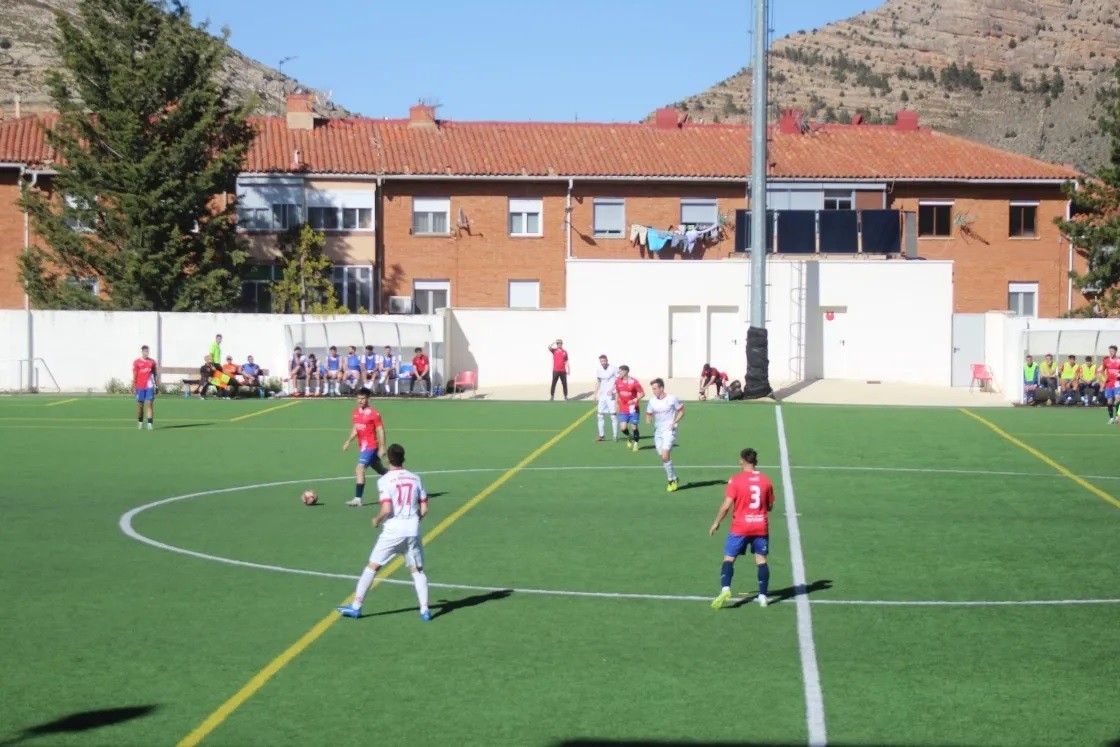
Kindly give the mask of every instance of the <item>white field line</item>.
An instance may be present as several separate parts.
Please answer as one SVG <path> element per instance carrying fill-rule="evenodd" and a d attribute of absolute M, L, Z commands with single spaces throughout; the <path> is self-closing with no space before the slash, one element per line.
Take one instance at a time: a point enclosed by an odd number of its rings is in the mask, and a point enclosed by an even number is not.
<path fill-rule="evenodd" d="M 781 406 L 777 405 L 775 410 L 784 499 L 784 509 L 787 524 L 794 589 L 797 625 L 797 633 L 806 706 L 806 718 L 809 745 L 822 746 L 827 744 L 827 737 L 822 688 L 812 627 L 811 609 L 806 589 L 806 574 L 788 452 L 788 448 Z"/>

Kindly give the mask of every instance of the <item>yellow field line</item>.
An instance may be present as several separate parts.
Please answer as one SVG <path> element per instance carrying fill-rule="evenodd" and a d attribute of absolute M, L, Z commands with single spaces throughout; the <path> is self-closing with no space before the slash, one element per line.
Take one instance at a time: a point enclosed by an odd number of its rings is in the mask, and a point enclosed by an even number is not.
<path fill-rule="evenodd" d="M 961 407 L 961 412 L 983 424 L 1009 442 L 1021 448 L 1045 463 L 1061 474 L 1108 503 L 1120 509 L 1120 501 L 1111 495 L 1076 474 L 1038 450 L 1005 431 L 995 424 L 983 417 Z"/>
<path fill-rule="evenodd" d="M 286 403 L 270 407 L 257 411 L 232 418 L 225 422 L 237 422 L 262 415 L 267 413 L 294 406 L 300 404 L 302 400 L 297 400 Z"/>
<path fill-rule="evenodd" d="M 333 610 L 259 672 L 247 683 L 178 743 L 176 747 L 193 747 L 198 744 L 217 728 L 237 709 L 265 685 L 276 673 L 324 634 L 341 616 Z M 503 485 L 515 475 L 590 418 L 595 411 L 589 410 L 498 478 L 438 524 L 435 528 L 423 537 L 423 542 L 427 544 L 442 534 L 447 528 Z M 383 568 L 371 587 L 371 591 L 404 564 L 399 556 Z M 352 593 L 341 604 L 349 604 L 353 599 Z"/>
<path fill-rule="evenodd" d="M 71 398 L 51 403 L 46 404 L 45 407 L 52 407 L 73 402 L 78 400 L 80 398 L 74 397 L 76 398 Z"/>

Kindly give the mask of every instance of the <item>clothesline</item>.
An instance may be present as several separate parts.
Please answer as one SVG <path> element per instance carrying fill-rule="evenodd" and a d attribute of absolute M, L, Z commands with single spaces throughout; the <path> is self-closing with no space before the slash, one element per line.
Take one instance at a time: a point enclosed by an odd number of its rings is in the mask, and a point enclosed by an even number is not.
<path fill-rule="evenodd" d="M 647 248 L 650 253 L 658 253 L 668 245 L 673 249 L 682 248 L 685 254 L 690 254 L 699 242 L 713 242 L 718 240 L 721 223 L 717 223 L 704 226 L 698 225 L 694 228 L 675 231 L 666 231 L 639 224 L 631 224 L 630 239 L 633 245 Z"/>

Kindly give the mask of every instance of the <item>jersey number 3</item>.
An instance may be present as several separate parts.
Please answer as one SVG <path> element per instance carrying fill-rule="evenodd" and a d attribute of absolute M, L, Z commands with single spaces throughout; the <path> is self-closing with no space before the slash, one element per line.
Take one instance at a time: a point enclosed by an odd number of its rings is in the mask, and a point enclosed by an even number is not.
<path fill-rule="evenodd" d="M 761 504 L 761 500 L 762 494 L 760 485 L 750 485 L 750 500 L 749 509 L 755 510 L 759 508 Z"/>

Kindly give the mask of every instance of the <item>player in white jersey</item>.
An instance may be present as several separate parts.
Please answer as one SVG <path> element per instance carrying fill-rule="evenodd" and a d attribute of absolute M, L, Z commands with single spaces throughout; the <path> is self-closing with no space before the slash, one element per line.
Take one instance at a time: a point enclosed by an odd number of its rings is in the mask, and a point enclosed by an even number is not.
<path fill-rule="evenodd" d="M 684 416 L 684 407 L 677 397 L 664 391 L 664 381 L 659 377 L 650 382 L 653 397 L 647 402 L 646 415 L 646 423 L 654 423 L 654 439 L 655 447 L 661 457 L 668 480 L 667 491 L 672 492 L 678 490 L 678 481 L 671 459 L 671 450 L 675 443 L 677 426 Z"/>
<path fill-rule="evenodd" d="M 618 407 L 616 387 L 616 382 L 618 378 L 618 368 L 610 364 L 606 355 L 599 355 L 600 368 L 596 372 L 597 381 L 598 411 L 597 416 L 598 442 L 604 441 L 604 415 L 609 415 L 612 429 L 613 441 L 618 442 Z"/>
<path fill-rule="evenodd" d="M 374 528 L 384 525 L 360 577 L 352 603 L 336 608 L 345 617 L 360 618 L 364 598 L 373 583 L 376 573 L 396 555 L 402 555 L 411 573 L 419 604 L 421 620 L 427 621 L 431 619 L 429 608 L 428 580 L 423 570 L 423 551 L 419 523 L 428 511 L 427 495 L 420 478 L 415 474 L 403 468 L 405 452 L 401 444 L 391 444 L 386 451 L 390 469 L 378 479 L 380 510 L 372 522 Z"/>

